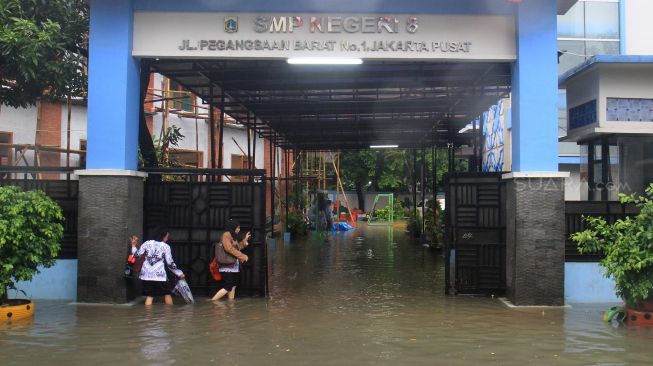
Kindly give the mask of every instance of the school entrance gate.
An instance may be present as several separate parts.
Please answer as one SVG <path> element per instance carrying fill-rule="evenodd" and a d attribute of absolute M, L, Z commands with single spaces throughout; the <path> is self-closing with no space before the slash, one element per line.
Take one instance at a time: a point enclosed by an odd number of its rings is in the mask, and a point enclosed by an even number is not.
<path fill-rule="evenodd" d="M 557 273 L 565 271 L 558 257 L 564 255 L 563 214 L 562 178 L 557 172 L 557 14 L 565 14 L 575 0 L 483 1 L 369 1 L 326 3 L 294 1 L 272 3 L 260 0 L 241 2 L 115 0 L 91 2 L 87 171 L 80 171 L 79 301 L 119 301 L 124 297 L 111 277 L 98 274 L 93 264 L 99 252 L 111 261 L 106 268 L 119 266 L 125 250 L 112 247 L 128 240 L 128 235 L 143 228 L 144 212 L 133 205 L 143 201 L 145 175 L 138 169 L 139 123 L 144 97 L 139 77 L 151 69 L 171 78 L 212 106 L 254 131 L 275 149 L 309 151 L 366 149 L 378 144 L 413 149 L 448 143 L 460 145 L 461 129 L 508 92 L 512 102 L 512 171 L 506 184 L 506 217 L 520 217 L 520 221 L 506 220 L 508 256 L 526 256 L 537 260 L 523 267 L 519 261 L 505 282 L 508 294 L 517 304 L 559 304 L 562 300 L 563 279 L 556 277 L 539 287 L 532 267 L 541 264 Z M 305 60 L 362 61 L 361 69 L 294 65 Z M 211 241 L 211 233 L 188 227 L 188 221 L 179 227 L 201 237 L 190 241 Z M 554 180 L 553 188 L 529 184 L 540 179 Z M 554 202 L 534 212 L 530 202 Z M 541 238 L 542 226 L 556 229 Z M 201 272 L 199 259 L 187 262 Z M 172 189 L 161 195 L 174 196 L 177 188 Z M 191 188 L 183 199 L 192 201 Z"/>

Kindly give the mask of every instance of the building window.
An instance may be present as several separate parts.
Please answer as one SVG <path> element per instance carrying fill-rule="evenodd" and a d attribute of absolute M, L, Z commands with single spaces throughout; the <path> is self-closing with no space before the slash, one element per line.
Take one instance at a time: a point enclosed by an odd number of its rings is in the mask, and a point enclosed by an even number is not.
<path fill-rule="evenodd" d="M 625 121 L 648 122 L 653 122 L 653 99 L 627 98 L 607 98 L 607 121 Z"/>
<path fill-rule="evenodd" d="M 598 122 L 597 115 L 597 104 L 596 100 L 593 100 L 578 106 L 569 109 L 569 129 L 574 129 Z"/>
<path fill-rule="evenodd" d="M 11 145 L 13 140 L 13 134 L 10 132 L 0 132 L 0 165 L 5 166 L 12 165 L 12 149 Z"/>
<path fill-rule="evenodd" d="M 249 164 L 253 161 L 251 157 L 249 158 L 245 155 L 231 154 L 231 169 L 249 169 Z M 232 176 L 230 181 L 236 181 L 241 182 L 247 180 L 247 177 L 243 176 Z"/>
<path fill-rule="evenodd" d="M 601 54 L 620 54 L 620 39 L 619 0 L 580 0 L 569 10 L 567 14 L 558 16 L 558 40 L 559 62 L 559 73 L 562 74 L 593 56 Z"/>
<path fill-rule="evenodd" d="M 178 110 L 189 112 L 192 112 L 194 108 L 193 101 L 194 97 L 191 92 L 185 90 L 182 85 L 173 80 L 170 80 L 170 98 L 176 98 L 172 100 L 172 108 Z"/>
<path fill-rule="evenodd" d="M 182 167 L 189 168 L 199 168 L 203 167 L 203 152 L 200 151 L 190 150 L 174 149 L 169 151 L 169 157 L 170 161 L 174 162 Z"/>

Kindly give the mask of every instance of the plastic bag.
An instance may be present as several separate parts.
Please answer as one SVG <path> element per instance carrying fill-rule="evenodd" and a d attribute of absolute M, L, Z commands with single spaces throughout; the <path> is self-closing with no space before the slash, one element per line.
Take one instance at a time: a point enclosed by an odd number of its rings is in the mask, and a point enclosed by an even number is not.
<path fill-rule="evenodd" d="M 194 303 L 194 299 L 191 291 L 190 288 L 187 283 L 184 279 L 179 279 L 181 280 L 178 280 L 175 286 L 172 291 L 172 293 L 181 297 L 186 301 L 186 303 L 190 304 Z"/>

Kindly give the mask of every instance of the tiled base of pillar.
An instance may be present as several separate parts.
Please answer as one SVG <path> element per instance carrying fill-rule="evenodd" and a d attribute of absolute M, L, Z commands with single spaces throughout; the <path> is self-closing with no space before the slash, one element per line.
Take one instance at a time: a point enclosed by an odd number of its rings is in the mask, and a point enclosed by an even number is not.
<path fill-rule="evenodd" d="M 137 280 L 124 278 L 124 268 L 129 249 L 129 239 L 132 234 L 142 239 L 143 215 L 143 193 L 144 185 L 142 176 L 132 174 L 116 175 L 80 174 L 79 197 L 78 248 L 78 301 L 94 303 L 126 303 L 141 295 L 133 286 Z"/>
<path fill-rule="evenodd" d="M 507 296 L 515 306 L 557 306 L 564 305 L 564 250 L 565 244 L 564 231 L 564 178 L 552 176 L 548 177 L 511 177 L 507 178 L 506 217 L 506 246 Z"/>

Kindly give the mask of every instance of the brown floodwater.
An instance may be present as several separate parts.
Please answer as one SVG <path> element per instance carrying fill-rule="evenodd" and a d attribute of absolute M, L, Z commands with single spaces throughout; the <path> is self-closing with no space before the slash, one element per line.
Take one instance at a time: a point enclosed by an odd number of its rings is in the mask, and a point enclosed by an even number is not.
<path fill-rule="evenodd" d="M 515 310 L 507 308 L 496 299 L 472 297 L 448 297 L 443 295 L 444 268 L 442 258 L 411 242 L 401 228 L 363 227 L 346 233 L 337 233 L 325 239 L 317 237 L 270 246 L 270 298 L 240 298 L 215 304 L 202 298 L 194 305 L 183 305 L 177 297 L 175 306 L 156 305 L 148 310 L 142 306 L 94 306 L 38 301 L 32 323 L 0 326 L 0 365 L 211 365 L 472 365 L 487 364 L 510 365 L 653 365 L 653 329 L 612 326 L 601 321 L 602 312 L 610 305 L 574 305 L 568 308 Z"/>

